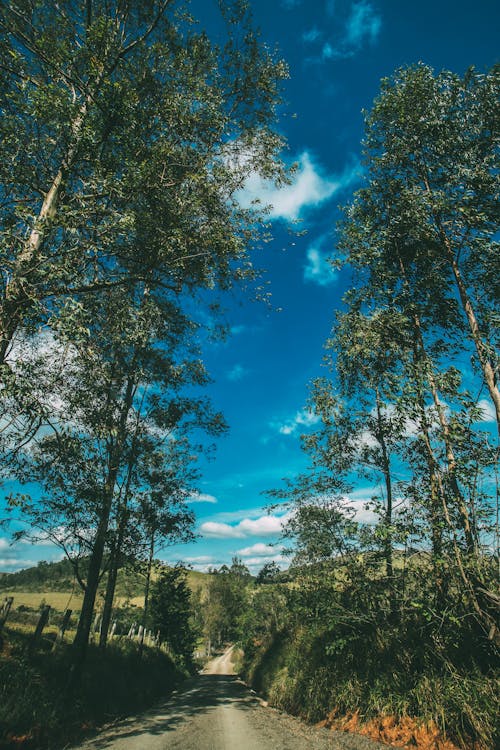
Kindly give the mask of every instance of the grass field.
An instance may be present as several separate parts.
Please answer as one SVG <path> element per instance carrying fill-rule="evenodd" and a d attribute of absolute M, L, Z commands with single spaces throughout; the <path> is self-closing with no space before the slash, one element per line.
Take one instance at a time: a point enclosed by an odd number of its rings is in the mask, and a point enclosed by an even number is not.
<path fill-rule="evenodd" d="M 4 585 L 0 591 L 0 604 L 6 596 L 14 596 L 14 601 L 12 605 L 13 611 L 21 607 L 27 607 L 33 610 L 38 610 L 42 604 L 48 604 L 54 611 L 63 612 L 70 607 L 74 612 L 80 611 L 83 599 L 83 593 L 77 584 L 73 590 L 67 587 L 59 591 L 41 585 L 39 589 L 33 591 L 34 585 L 30 590 L 26 590 L 21 587 Z M 131 575 L 124 571 L 119 571 L 115 601 L 115 607 L 130 605 L 141 608 L 144 604 L 144 579 L 138 577 L 131 580 Z M 207 574 L 189 570 L 187 576 L 188 584 L 193 591 L 199 588 L 206 588 L 208 581 Z M 99 609 L 104 597 L 104 590 L 100 590 L 97 597 L 96 608 Z M 152 575 L 154 580 L 157 575 Z"/>

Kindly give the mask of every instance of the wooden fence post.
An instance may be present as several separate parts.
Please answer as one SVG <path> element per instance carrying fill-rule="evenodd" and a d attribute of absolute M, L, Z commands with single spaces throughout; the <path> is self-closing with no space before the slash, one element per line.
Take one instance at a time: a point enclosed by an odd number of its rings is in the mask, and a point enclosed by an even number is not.
<path fill-rule="evenodd" d="M 9 614 L 13 602 L 14 596 L 5 597 L 5 598 L 0 611 L 0 632 L 1 632 Z"/>
<path fill-rule="evenodd" d="M 32 646 L 34 646 L 40 638 L 44 628 L 47 623 L 49 615 L 50 609 L 51 609 L 50 605 L 44 605 L 41 609 L 40 615 L 32 640 Z"/>
<path fill-rule="evenodd" d="M 53 645 L 53 650 L 55 650 L 58 644 L 62 643 L 64 638 L 64 634 L 68 626 L 71 617 L 72 611 L 71 609 L 66 609 L 62 622 Z"/>

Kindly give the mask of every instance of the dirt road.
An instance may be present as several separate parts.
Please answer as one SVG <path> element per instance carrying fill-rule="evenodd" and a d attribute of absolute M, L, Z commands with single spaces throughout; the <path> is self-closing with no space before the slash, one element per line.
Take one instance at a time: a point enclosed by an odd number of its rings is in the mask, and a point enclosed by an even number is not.
<path fill-rule="evenodd" d="M 266 707 L 234 674 L 231 659 L 231 648 L 222 655 L 211 662 L 202 674 L 189 680 L 167 702 L 140 716 L 130 718 L 115 724 L 73 750 L 376 750 L 382 746 L 362 737 L 309 727 L 298 720 Z"/>

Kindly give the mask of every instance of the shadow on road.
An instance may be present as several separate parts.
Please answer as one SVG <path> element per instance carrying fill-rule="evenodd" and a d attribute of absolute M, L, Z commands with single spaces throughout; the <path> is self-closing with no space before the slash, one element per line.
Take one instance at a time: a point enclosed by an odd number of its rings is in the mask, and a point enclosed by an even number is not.
<path fill-rule="evenodd" d="M 92 747 L 101 750 L 107 748 L 117 741 L 140 735 L 158 736 L 176 730 L 181 724 L 194 717 L 207 712 L 217 707 L 229 704 L 237 704 L 240 710 L 254 710 L 259 704 L 258 700 L 252 696 L 242 681 L 237 676 L 202 674 L 187 681 L 180 692 L 176 692 L 166 701 L 157 705 L 143 714 L 125 719 L 92 740 Z"/>

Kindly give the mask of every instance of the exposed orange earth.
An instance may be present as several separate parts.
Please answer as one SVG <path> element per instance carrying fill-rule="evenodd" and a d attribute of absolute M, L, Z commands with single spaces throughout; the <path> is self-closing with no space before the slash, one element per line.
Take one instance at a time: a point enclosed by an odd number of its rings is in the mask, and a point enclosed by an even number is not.
<path fill-rule="evenodd" d="M 366 736 L 372 739 L 392 746 L 406 748 L 410 750 L 461 750 L 443 735 L 433 720 L 424 724 L 410 717 L 404 717 L 398 720 L 392 716 L 386 716 L 361 722 L 358 711 L 340 716 L 335 708 L 324 721 L 319 722 L 318 726 L 338 731 L 352 732 Z M 477 744 L 471 746 L 471 750 L 481 750 Z"/>

